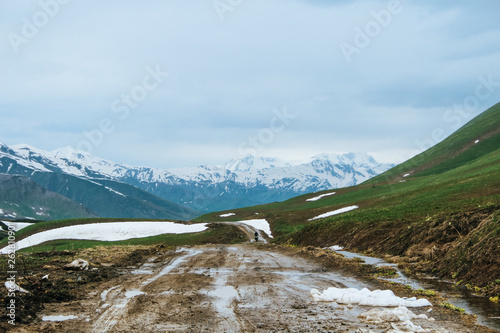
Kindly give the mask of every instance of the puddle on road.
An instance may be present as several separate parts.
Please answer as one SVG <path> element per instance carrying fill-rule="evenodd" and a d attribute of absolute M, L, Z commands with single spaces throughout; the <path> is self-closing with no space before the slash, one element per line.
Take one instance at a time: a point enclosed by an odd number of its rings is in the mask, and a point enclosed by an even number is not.
<path fill-rule="evenodd" d="M 156 266 L 154 263 L 149 263 L 149 262 L 144 264 L 139 268 L 130 272 L 131 274 L 136 275 L 150 275 L 154 273 L 154 270 Z"/>
<path fill-rule="evenodd" d="M 226 269 L 221 270 L 214 271 L 215 278 L 214 289 L 202 291 L 215 300 L 212 303 L 214 310 L 219 314 L 221 319 L 218 323 L 217 331 L 230 332 L 240 332 L 240 324 L 237 316 L 234 311 L 234 301 L 238 301 L 241 297 L 235 287 L 227 284 L 228 277 L 234 273 L 234 270 Z"/>
<path fill-rule="evenodd" d="M 223 287 L 218 287 L 214 290 L 208 292 L 208 296 L 214 297 L 215 299 L 214 306 L 217 312 L 221 314 L 226 317 L 234 316 L 234 310 L 233 312 L 232 302 L 235 300 L 239 300 L 239 295 L 236 289 L 232 286 L 221 286 Z"/>
<path fill-rule="evenodd" d="M 195 256 L 203 252 L 203 251 L 199 250 L 195 250 L 182 248 L 176 251 L 176 252 L 180 253 L 183 252 L 187 252 L 187 254 L 177 258 L 172 261 L 166 266 L 157 274 L 153 277 L 143 282 L 142 285 L 145 286 L 150 284 L 157 280 L 161 277 L 170 273 L 174 269 L 179 267 L 182 263 L 186 262 L 188 258 Z"/>
<path fill-rule="evenodd" d="M 465 288 L 456 286 L 451 282 L 445 281 L 422 275 L 416 278 L 411 278 L 405 275 L 402 271 L 398 269 L 397 264 L 388 263 L 380 258 L 370 257 L 347 251 L 341 250 L 336 252 L 350 259 L 356 258 L 360 258 L 367 264 L 377 266 L 387 266 L 392 267 L 397 271 L 398 276 L 394 278 L 385 278 L 383 279 L 406 285 L 410 285 L 413 289 L 428 289 L 437 291 L 441 293 L 454 305 L 465 309 L 467 313 L 476 314 L 478 323 L 500 331 L 500 304 L 493 303 L 484 297 L 478 297 Z"/>

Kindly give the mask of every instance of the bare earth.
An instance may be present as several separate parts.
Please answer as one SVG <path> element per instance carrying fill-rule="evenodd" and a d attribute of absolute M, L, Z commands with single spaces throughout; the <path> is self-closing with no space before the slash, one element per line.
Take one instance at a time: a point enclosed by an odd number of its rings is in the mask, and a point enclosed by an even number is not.
<path fill-rule="evenodd" d="M 139 266 L 124 268 L 120 277 L 99 285 L 98 289 L 88 290 L 87 299 L 61 304 L 49 304 L 43 311 L 44 316 L 77 316 L 78 318 L 59 322 L 43 321 L 26 326 L 17 327 L 12 332 L 234 332 L 403 332 L 401 322 L 367 322 L 357 316 L 372 307 L 339 305 L 323 302 L 314 302 L 310 294 L 310 289 L 315 288 L 321 291 L 329 287 L 350 287 L 376 289 L 365 283 L 322 268 L 319 263 L 299 256 L 289 256 L 279 251 L 260 247 L 252 244 L 222 246 L 212 245 L 179 249 L 174 253 L 158 253 Z M 459 323 L 450 316 L 441 316 L 437 308 L 428 313 L 429 308 L 410 309 L 416 314 L 426 314 L 436 320 L 413 319 L 412 323 L 431 332 L 475 332 L 476 330 Z"/>

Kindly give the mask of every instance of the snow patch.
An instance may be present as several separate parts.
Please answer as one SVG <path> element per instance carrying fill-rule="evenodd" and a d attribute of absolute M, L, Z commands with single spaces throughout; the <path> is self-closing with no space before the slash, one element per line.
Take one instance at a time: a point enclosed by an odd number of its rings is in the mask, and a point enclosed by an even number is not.
<path fill-rule="evenodd" d="M 114 306 L 117 308 L 125 308 L 130 300 L 135 297 L 146 294 L 146 293 L 136 289 L 137 290 L 132 290 L 125 292 L 125 298 L 119 303 Z"/>
<path fill-rule="evenodd" d="M 233 213 L 226 213 L 228 214 L 222 214 L 218 216 L 220 217 L 224 217 L 222 218 L 233 216 L 237 214 Z"/>
<path fill-rule="evenodd" d="M 391 332 L 430 332 L 430 330 L 424 329 L 420 326 L 415 325 L 411 320 L 415 319 L 419 319 L 430 320 L 425 314 L 416 315 L 406 307 L 402 306 L 395 309 L 373 309 L 364 313 L 362 313 L 358 316 L 363 320 L 371 323 L 378 324 L 388 322 L 390 322 L 393 329 Z"/>
<path fill-rule="evenodd" d="M 477 140 L 473 143 L 476 144 L 480 142 L 480 140 Z"/>
<path fill-rule="evenodd" d="M 126 197 L 126 195 L 111 188 L 107 186 L 105 186 L 106 189 L 111 192 L 117 194 L 121 196 Z"/>
<path fill-rule="evenodd" d="M 405 321 L 415 319 L 423 319 L 427 320 L 429 319 L 426 315 L 422 314 L 417 316 L 410 310 L 403 306 L 401 306 L 394 309 L 382 309 L 374 308 L 366 312 L 360 314 L 359 317 L 366 321 L 374 323 L 393 322 Z"/>
<path fill-rule="evenodd" d="M 346 304 L 367 306 L 390 307 L 396 307 L 400 306 L 411 307 L 420 307 L 433 306 L 427 299 L 405 298 L 396 297 L 391 290 L 379 290 L 371 291 L 366 288 L 359 290 L 355 288 L 340 288 L 332 287 L 325 290 L 321 293 L 317 289 L 313 289 L 310 291 L 311 295 L 315 301 L 332 302 L 336 302 L 342 304 Z"/>
<path fill-rule="evenodd" d="M 249 220 L 241 221 L 237 222 L 240 223 L 245 224 L 254 228 L 260 230 L 264 231 L 270 238 L 273 238 L 271 231 L 270 226 L 267 220 L 263 219 L 255 219 L 253 220 Z"/>
<path fill-rule="evenodd" d="M 78 317 L 73 315 L 55 315 L 53 316 L 44 316 L 42 317 L 42 321 L 52 321 L 57 322 L 70 320 L 74 319 L 78 319 Z"/>
<path fill-rule="evenodd" d="M 33 224 L 34 223 L 20 222 L 14 222 L 0 221 L 3 223 L 9 228 L 13 228 L 15 230 L 13 231 L 18 231 Z M 1 211 L 0 214 L 2 213 Z"/>
<path fill-rule="evenodd" d="M 328 247 L 323 249 L 328 249 L 334 251 L 340 251 L 344 249 L 344 247 L 337 245 L 333 245 L 335 246 Z"/>
<path fill-rule="evenodd" d="M 410 176 L 410 173 L 408 173 L 402 176 L 405 178 Z"/>
<path fill-rule="evenodd" d="M 306 199 L 306 201 L 311 202 L 316 201 L 324 197 L 330 196 L 336 194 L 336 192 L 330 192 L 332 193 L 328 193 L 317 196 L 312 198 Z"/>
<path fill-rule="evenodd" d="M 77 225 L 58 228 L 37 233 L 21 240 L 16 243 L 17 250 L 41 244 L 49 241 L 61 239 L 95 240 L 100 241 L 118 241 L 136 238 L 141 238 L 154 236 L 162 234 L 176 234 L 200 232 L 207 229 L 207 224 L 197 224 L 187 225 L 170 222 L 115 222 L 111 223 L 94 223 L 82 225 Z M 8 247 L 4 247 L 0 252 L 4 254 L 8 252 Z"/>
<path fill-rule="evenodd" d="M 337 210 L 325 213 L 310 219 L 308 220 L 310 221 L 314 220 L 328 217 L 332 216 L 346 212 L 359 208 L 357 205 L 352 205 L 354 206 L 350 206 L 338 209 Z"/>
<path fill-rule="evenodd" d="M 5 286 L 9 292 L 18 291 L 24 293 L 30 293 L 30 292 L 16 284 L 15 282 L 11 281 L 6 281 L 4 285 L 6 285 Z"/>

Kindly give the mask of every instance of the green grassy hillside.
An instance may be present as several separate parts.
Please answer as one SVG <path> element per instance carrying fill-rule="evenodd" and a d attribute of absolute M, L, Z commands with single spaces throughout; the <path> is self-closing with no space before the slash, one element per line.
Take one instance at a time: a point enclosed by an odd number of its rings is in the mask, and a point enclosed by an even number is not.
<path fill-rule="evenodd" d="M 237 214 L 230 218 L 236 220 L 255 218 L 267 218 L 277 242 L 301 245 L 329 246 L 339 244 L 356 251 L 405 257 L 407 262 L 414 262 L 418 269 L 446 277 L 461 279 L 483 287 L 487 293 L 499 293 L 500 263 L 500 174 L 500 103 L 484 112 L 442 142 L 421 154 L 375 178 L 358 186 L 333 190 L 336 194 L 311 202 L 305 200 L 322 193 L 304 195 L 284 202 L 230 211 Z M 360 207 L 349 212 L 313 221 L 308 220 L 321 214 L 352 205 Z M 196 220 L 229 220 L 219 217 L 222 212 L 202 216 Z"/>
<path fill-rule="evenodd" d="M 397 178 L 409 173 L 412 176 L 422 176 L 442 173 L 449 170 L 453 169 L 498 150 L 500 146 L 500 102 L 478 116 L 441 142 L 431 148 L 409 160 L 368 181 L 368 183 L 376 183 L 388 179 Z"/>

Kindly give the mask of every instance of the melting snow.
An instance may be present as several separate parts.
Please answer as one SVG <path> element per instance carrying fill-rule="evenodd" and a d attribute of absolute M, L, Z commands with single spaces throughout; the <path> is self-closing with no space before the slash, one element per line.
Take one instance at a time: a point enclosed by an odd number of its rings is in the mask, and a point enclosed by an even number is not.
<path fill-rule="evenodd" d="M 30 292 L 21 287 L 14 282 L 12 281 L 6 281 L 5 283 L 5 287 L 10 291 L 8 292 L 18 291 L 24 293 L 28 293 Z"/>
<path fill-rule="evenodd" d="M 33 224 L 34 223 L 20 222 L 14 222 L 0 221 L 3 223 L 9 227 L 9 228 L 12 226 L 14 230 L 14 231 L 18 231 Z M 0 214 L 2 213 L 1 211 Z"/>
<path fill-rule="evenodd" d="M 101 293 L 101 298 L 102 302 L 105 302 L 107 298 L 108 293 L 120 287 L 121 286 L 116 286 L 109 289 L 105 290 Z"/>
<path fill-rule="evenodd" d="M 254 228 L 260 230 L 264 231 L 270 238 L 273 238 L 270 227 L 269 223 L 264 219 L 256 219 L 252 220 L 248 220 L 242 221 L 237 222 L 240 223 L 245 224 Z"/>
<path fill-rule="evenodd" d="M 346 212 L 359 208 L 357 205 L 352 205 L 354 206 L 350 206 L 335 210 L 335 211 L 328 212 L 315 217 L 308 220 L 310 221 L 314 220 L 328 217 L 336 215 L 342 213 Z"/>
<path fill-rule="evenodd" d="M 55 315 L 53 316 L 44 316 L 42 317 L 42 321 L 56 321 L 56 322 L 69 320 L 73 319 L 77 319 L 79 317 L 72 315 Z"/>
<path fill-rule="evenodd" d="M 405 177 L 405 178 L 411 175 L 409 174 L 411 173 L 408 173 L 402 176 Z"/>
<path fill-rule="evenodd" d="M 427 316 L 423 314 L 417 316 L 410 310 L 403 306 L 401 306 L 394 309 L 379 309 L 375 308 L 368 311 L 359 315 L 359 317 L 369 322 L 377 323 L 388 322 L 394 322 L 410 320 L 418 318 L 419 319 L 424 319 L 428 320 Z"/>
<path fill-rule="evenodd" d="M 327 249 L 335 251 L 340 251 L 344 249 L 344 247 L 337 245 L 335 245 L 330 247 L 324 248 Z"/>
<path fill-rule="evenodd" d="M 306 199 L 306 201 L 310 202 L 319 200 L 320 199 L 324 197 L 330 196 L 336 194 L 336 192 L 330 192 L 332 193 L 328 193 L 317 196 L 312 198 Z"/>
<path fill-rule="evenodd" d="M 146 294 L 146 293 L 139 290 L 132 290 L 125 292 L 125 298 L 115 305 L 116 308 L 125 308 L 130 300 L 131 299 L 137 296 Z"/>
<path fill-rule="evenodd" d="M 222 218 L 227 217 L 228 217 L 236 215 L 235 213 L 228 213 L 226 214 L 222 214 L 218 216 L 220 217 L 224 217 Z"/>
<path fill-rule="evenodd" d="M 476 140 L 474 143 L 476 144 L 480 142 L 480 140 Z"/>
<path fill-rule="evenodd" d="M 111 192 L 112 192 L 121 196 L 126 197 L 126 195 L 113 189 L 109 187 L 105 186 L 105 188 Z"/>
<path fill-rule="evenodd" d="M 395 309 L 373 309 L 359 315 L 359 318 L 368 322 L 377 324 L 386 322 L 390 322 L 393 329 L 389 332 L 399 333 L 400 332 L 430 332 L 430 330 L 424 329 L 420 326 L 415 325 L 410 321 L 413 319 L 419 319 L 430 320 L 427 316 L 423 314 L 419 315 L 415 315 L 412 311 L 403 306 Z"/>
<path fill-rule="evenodd" d="M 354 288 L 339 288 L 331 287 L 320 293 L 317 289 L 313 289 L 310 291 L 311 295 L 315 301 L 333 302 L 334 301 L 341 304 L 354 304 L 366 306 L 393 307 L 401 306 L 410 307 L 420 307 L 433 306 L 427 299 L 405 298 L 396 297 L 391 290 L 379 290 L 371 291 L 365 288 L 361 290 Z"/>
<path fill-rule="evenodd" d="M 17 242 L 16 245 L 17 250 L 41 244 L 48 241 L 63 239 L 94 240 L 101 241 L 117 241 L 154 236 L 162 234 L 176 234 L 200 232 L 207 229 L 206 224 L 197 224 L 187 225 L 170 222 L 115 222 L 113 223 L 94 223 L 82 225 L 77 225 L 59 228 L 45 231 L 32 235 Z M 4 246 L 0 253 L 7 253 L 8 248 Z"/>

